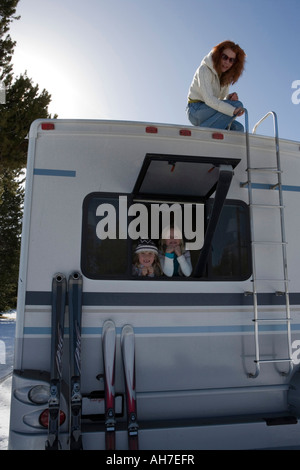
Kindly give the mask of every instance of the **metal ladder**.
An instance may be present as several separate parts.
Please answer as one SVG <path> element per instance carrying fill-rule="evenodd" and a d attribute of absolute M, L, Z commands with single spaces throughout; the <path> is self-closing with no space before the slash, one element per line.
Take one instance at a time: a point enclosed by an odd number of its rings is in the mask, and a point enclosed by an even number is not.
<path fill-rule="evenodd" d="M 252 277 L 253 291 L 244 294 L 253 296 L 253 300 L 254 316 L 253 320 L 254 324 L 255 348 L 255 361 L 256 369 L 254 373 L 249 373 L 248 377 L 255 378 L 259 375 L 261 364 L 270 363 L 289 363 L 289 368 L 288 372 L 279 372 L 283 375 L 287 375 L 292 371 L 293 365 L 292 361 L 291 332 L 291 324 L 289 294 L 289 285 L 287 265 L 287 257 L 284 215 L 284 211 L 281 174 L 282 174 L 280 158 L 277 116 L 273 111 L 266 114 L 253 128 L 253 134 L 255 134 L 257 128 L 268 116 L 273 115 L 276 153 L 276 166 L 267 168 L 262 167 L 256 168 L 252 168 L 250 162 L 249 127 L 247 110 L 245 110 L 245 122 L 247 169 L 248 180 L 244 183 L 239 184 L 242 187 L 248 187 L 248 191 L 250 214 L 250 220 L 252 255 Z M 280 323 L 286 325 L 287 343 L 287 357 L 281 358 L 261 359 L 259 339 L 260 333 L 259 326 L 266 323 L 273 324 Z M 258 308 L 258 294 L 259 282 L 268 281 L 277 282 L 285 287 L 282 291 L 276 291 L 276 295 L 280 295 L 285 297 L 285 316 L 282 318 L 260 318 Z M 282 267 L 283 279 L 261 279 L 257 276 L 256 253 L 257 246 L 262 245 L 279 245 L 282 249 Z M 280 222 L 281 240 L 277 242 L 255 240 L 254 225 L 254 212 L 262 208 L 279 212 Z M 268 190 L 278 190 L 278 204 L 253 204 L 253 174 L 266 173 L 277 175 L 277 183 L 269 186 Z"/>

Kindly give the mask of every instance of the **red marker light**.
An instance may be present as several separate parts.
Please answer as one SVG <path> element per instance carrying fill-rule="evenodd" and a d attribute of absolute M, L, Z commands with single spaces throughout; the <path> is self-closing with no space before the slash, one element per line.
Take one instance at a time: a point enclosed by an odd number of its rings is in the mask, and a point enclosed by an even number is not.
<path fill-rule="evenodd" d="M 153 126 L 147 126 L 145 130 L 146 130 L 146 133 L 151 133 L 155 134 L 159 132 L 158 131 L 157 127 Z"/>
<path fill-rule="evenodd" d="M 218 140 L 222 140 L 224 139 L 224 135 L 221 133 L 213 133 L 212 136 L 212 138 Z"/>
<path fill-rule="evenodd" d="M 185 129 L 181 129 L 179 132 L 180 135 L 183 136 L 191 136 L 192 134 L 191 130 Z"/>
<path fill-rule="evenodd" d="M 54 130 L 55 128 L 55 127 L 54 123 L 46 122 L 41 124 L 41 129 L 44 130 Z"/>

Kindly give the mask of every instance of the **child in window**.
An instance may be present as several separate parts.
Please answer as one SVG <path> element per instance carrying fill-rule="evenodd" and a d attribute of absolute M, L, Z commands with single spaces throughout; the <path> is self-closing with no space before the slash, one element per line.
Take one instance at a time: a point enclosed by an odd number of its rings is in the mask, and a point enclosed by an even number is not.
<path fill-rule="evenodd" d="M 158 250 L 156 246 L 151 239 L 140 239 L 138 244 L 135 250 L 135 254 L 134 256 L 132 274 L 136 276 L 153 277 L 160 276 L 162 273 L 158 256 Z"/>
<path fill-rule="evenodd" d="M 176 227 L 168 227 L 163 230 L 160 243 L 160 251 L 159 256 L 161 264 L 162 269 L 165 275 L 170 277 L 175 276 L 190 276 L 192 272 L 192 267 L 190 253 L 188 250 L 185 250 L 181 231 Z"/>

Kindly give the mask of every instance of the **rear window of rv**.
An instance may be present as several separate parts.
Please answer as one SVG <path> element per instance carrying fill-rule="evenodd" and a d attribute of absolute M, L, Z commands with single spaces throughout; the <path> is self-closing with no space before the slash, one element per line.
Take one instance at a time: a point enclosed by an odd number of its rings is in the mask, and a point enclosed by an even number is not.
<path fill-rule="evenodd" d="M 195 277 L 194 271 L 200 255 L 206 229 L 214 200 L 210 199 L 205 203 L 185 202 L 170 202 L 142 200 L 133 200 L 131 194 L 93 193 L 85 198 L 83 206 L 81 268 L 85 276 L 92 279 L 145 279 L 140 270 L 139 276 L 134 268 L 135 256 L 135 251 L 140 239 L 151 239 L 162 256 L 162 246 L 160 238 L 164 226 L 170 221 L 171 226 L 181 225 L 183 237 L 183 249 L 189 252 L 193 272 L 187 277 L 181 275 L 173 276 L 172 280 L 224 281 L 245 280 L 251 276 L 251 261 L 248 206 L 240 201 L 227 201 L 224 206 L 215 232 L 211 242 L 211 246 L 203 274 L 199 277 Z M 171 278 L 156 270 L 156 276 L 146 276 L 151 281 L 162 281 Z"/>

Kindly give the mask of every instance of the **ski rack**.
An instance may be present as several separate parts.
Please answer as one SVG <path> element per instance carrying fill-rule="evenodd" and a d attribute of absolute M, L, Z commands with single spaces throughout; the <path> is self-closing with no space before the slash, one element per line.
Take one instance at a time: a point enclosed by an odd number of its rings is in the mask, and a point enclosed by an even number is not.
<path fill-rule="evenodd" d="M 102 342 L 104 378 L 105 398 L 105 446 L 106 450 L 116 450 L 116 421 L 115 398 L 115 371 L 116 349 L 116 329 L 113 320 L 106 320 L 103 325 L 102 330 Z M 136 400 L 135 379 L 135 339 L 133 327 L 130 325 L 126 325 L 122 328 L 121 337 L 121 351 L 123 363 L 127 414 L 128 450 L 138 450 L 138 430 Z"/>
<path fill-rule="evenodd" d="M 105 398 L 105 444 L 106 450 L 115 450 L 115 432 L 116 428 L 115 407 L 115 365 L 116 343 L 116 330 L 113 321 L 107 320 L 104 324 L 102 330 L 102 342 L 103 356 L 104 376 Z"/>
<path fill-rule="evenodd" d="M 249 373 L 247 377 L 254 378 L 259 376 L 261 364 L 270 363 L 289 363 L 289 372 L 279 372 L 283 375 L 288 375 L 293 370 L 291 340 L 291 325 L 288 278 L 286 242 L 284 216 L 284 211 L 282 187 L 281 174 L 282 174 L 280 156 L 277 116 L 275 112 L 271 111 L 266 114 L 262 119 L 257 122 L 253 129 L 253 134 L 255 134 L 257 128 L 268 116 L 272 115 L 274 123 L 274 130 L 276 157 L 276 166 L 268 168 L 261 167 L 257 168 L 251 167 L 249 136 L 248 111 L 244 108 L 245 114 L 245 131 L 246 143 L 247 171 L 248 178 L 246 182 L 240 183 L 240 187 L 248 187 L 248 192 L 250 215 L 250 222 L 252 254 L 252 283 L 253 287 L 252 292 L 245 292 L 245 295 L 253 295 L 254 325 L 255 353 L 255 363 L 256 369 L 254 373 Z M 288 357 L 282 358 L 261 359 L 260 355 L 259 334 L 259 324 L 265 323 L 282 323 L 286 324 L 287 343 Z M 258 286 L 259 282 L 268 281 L 277 282 L 284 285 L 284 292 L 277 291 L 274 293 L 285 297 L 285 317 L 281 318 L 260 318 L 258 310 Z M 263 244 L 268 245 L 277 245 L 282 247 L 282 259 L 283 279 L 260 279 L 258 276 L 256 262 L 256 247 Z M 281 240 L 276 242 L 256 240 L 254 232 L 254 211 L 261 208 L 279 211 L 280 220 Z M 252 173 L 267 173 L 277 175 L 277 183 L 269 186 L 269 190 L 273 190 L 278 189 L 278 204 L 254 204 L 252 190 L 253 183 L 252 178 Z"/>
<path fill-rule="evenodd" d="M 53 276 L 52 283 L 52 309 L 51 342 L 50 377 L 49 417 L 48 436 L 45 445 L 45 450 L 61 450 L 62 446 L 59 438 L 60 424 L 60 402 L 61 392 L 64 337 L 66 299 L 67 293 L 67 282 L 64 274 L 58 273 Z M 70 450 L 82 450 L 81 414 L 82 410 L 81 377 L 81 331 L 82 309 L 82 277 L 80 273 L 75 271 L 69 276 L 68 285 L 69 323 L 69 350 L 70 354 L 69 383 L 69 446 Z M 115 377 L 116 329 L 112 320 L 106 320 L 102 329 L 102 341 L 104 368 L 105 390 L 105 410 L 106 450 L 115 450 L 115 432 L 116 428 L 115 409 L 115 391 L 114 387 Z M 129 325 L 125 325 L 122 330 L 121 337 L 121 348 L 123 363 L 127 412 L 128 446 L 129 450 L 138 450 L 138 431 L 135 384 L 135 339 L 133 327 Z"/>
<path fill-rule="evenodd" d="M 127 415 L 128 439 L 128 444 L 129 450 L 138 450 L 138 429 L 136 401 L 135 376 L 135 339 L 133 327 L 130 325 L 125 325 L 122 330 L 121 337 L 121 349 L 122 353 L 124 370 L 125 388 L 126 395 Z"/>
<path fill-rule="evenodd" d="M 60 400 L 62 376 L 62 361 L 64 337 L 64 324 L 66 300 L 66 292 L 67 288 L 65 275 L 58 273 L 54 275 L 52 282 L 52 303 L 51 326 L 50 381 L 50 395 L 48 405 L 49 413 L 48 438 L 45 444 L 45 450 L 61 450 L 61 444 L 59 439 L 60 411 Z"/>
<path fill-rule="evenodd" d="M 69 414 L 70 418 L 69 431 L 69 440 L 70 450 L 82 450 L 81 419 L 82 404 L 81 385 L 81 328 L 82 306 L 82 275 L 78 272 L 74 272 L 69 277 L 69 281 L 68 285 L 69 289 L 69 330 L 70 372 L 70 405 Z"/>
<path fill-rule="evenodd" d="M 45 444 L 45 450 L 61 450 L 62 446 L 59 438 L 60 424 L 60 403 L 62 374 L 65 317 L 65 313 L 67 290 L 67 282 L 64 274 L 58 273 L 53 276 L 52 283 L 52 308 L 51 331 L 50 386 L 50 395 L 48 404 L 49 412 L 48 438 Z M 75 271 L 69 278 L 68 286 L 69 316 L 70 376 L 70 399 L 69 416 L 70 420 L 69 425 L 69 442 L 70 450 L 82 450 L 81 421 L 81 416 L 82 400 L 80 383 L 81 371 L 81 327 L 82 305 L 82 277 L 80 273 Z"/>

